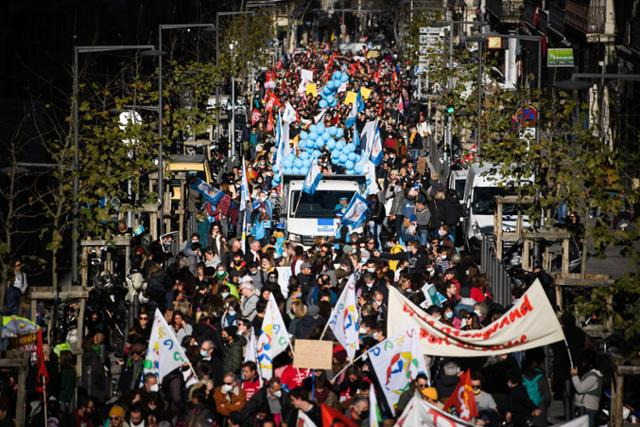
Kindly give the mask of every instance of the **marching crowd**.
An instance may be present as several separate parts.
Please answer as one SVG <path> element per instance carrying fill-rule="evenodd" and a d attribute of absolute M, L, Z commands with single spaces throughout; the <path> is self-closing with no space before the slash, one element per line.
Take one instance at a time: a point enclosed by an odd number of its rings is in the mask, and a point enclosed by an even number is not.
<path fill-rule="evenodd" d="M 135 241 L 131 264 L 147 283 L 133 327 L 128 331 L 125 359 L 116 362 L 103 313 L 89 313 L 85 322 L 82 376 L 76 377 L 70 351 L 43 345 L 43 352 L 49 376 L 48 425 L 93 427 L 188 426 L 289 426 L 300 425 L 301 414 L 317 426 L 327 425 L 327 419 L 347 425 L 368 426 L 373 418 L 385 425 L 392 425 L 414 395 L 440 407 L 451 397 L 463 372 L 469 372 L 478 414 L 471 422 L 483 426 L 509 425 L 550 425 L 548 409 L 553 398 L 562 399 L 567 422 L 579 411 L 588 414 L 593 427 L 600 403 L 604 380 L 596 354 L 570 314 L 564 313 L 560 319 L 573 360 L 562 342 L 545 351 L 541 348 L 489 357 L 453 358 L 425 357 L 427 370 L 408 380 L 395 408 L 388 407 L 368 357 L 360 357 L 352 364 L 344 347 L 334 341 L 331 369 L 312 372 L 294 367 L 292 347 L 275 356 L 271 378 L 262 378 L 258 362 L 248 349 L 253 336 L 260 337 L 269 301 L 276 303 L 292 343 L 299 339 L 330 340 L 335 337 L 325 327 L 347 281 L 355 278 L 359 331 L 358 357 L 387 338 L 389 288 L 393 287 L 440 322 L 460 330 L 480 330 L 509 309 L 493 301 L 491 284 L 456 234 L 462 211 L 454 191 L 448 190 L 437 173 L 431 171 L 426 148 L 432 131 L 429 122 L 430 112 L 414 107 L 406 67 L 392 50 L 345 54 L 312 44 L 307 50 L 284 59 L 257 80 L 253 95 L 251 120 L 242 147 L 246 166 L 236 165 L 213 184 L 225 193 L 225 201 L 214 206 L 203 197 L 198 202 L 198 230 L 173 253 L 169 236 L 143 247 Z M 288 131 L 294 150 L 301 134 L 319 119 L 326 127 L 343 125 L 352 108 L 343 102 L 348 91 L 337 91 L 337 105 L 318 117 L 320 97 L 309 90 L 300 70 L 310 70 L 319 86 L 338 70 L 349 74 L 347 90 L 371 89 L 354 125 L 359 133 L 367 121 L 378 120 L 384 155 L 374 174 L 380 191 L 367 196 L 368 214 L 361 231 L 342 226 L 333 237 L 316 238 L 309 248 L 288 240 L 279 220 L 280 194 L 273 158 L 278 113 L 291 105 L 297 114 Z M 144 370 L 155 311 L 160 310 L 188 358 L 183 369 L 194 369 L 197 382 L 189 380 L 179 368 L 160 379 Z M 0 393 L 0 426 L 9 425 L 11 384 L 4 381 Z M 248 210 L 239 209 L 244 169 L 252 202 Z M 332 166 L 329 151 L 320 156 L 324 174 L 341 173 L 340 167 Z M 36 374 L 31 374 L 29 399 L 36 401 L 42 396 L 35 392 Z M 438 292 L 435 304 L 425 291 L 427 284 Z M 375 391 L 379 408 L 370 408 L 370 392 Z M 30 418 L 31 425 L 42 425 L 41 413 Z M 336 207 L 337 219 L 347 206 L 347 199 Z M 518 299 L 526 289 L 514 288 L 513 299 Z M 247 234 L 243 239 L 243 215 L 247 215 Z M 344 132 L 347 143 L 352 143 L 352 132 Z M 114 365 L 120 373 L 112 383 Z"/>

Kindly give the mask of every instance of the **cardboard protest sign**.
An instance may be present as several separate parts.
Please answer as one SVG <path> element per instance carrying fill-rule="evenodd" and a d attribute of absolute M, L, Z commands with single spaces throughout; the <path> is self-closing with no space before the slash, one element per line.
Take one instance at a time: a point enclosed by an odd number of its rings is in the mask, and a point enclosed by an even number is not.
<path fill-rule="evenodd" d="M 347 95 L 345 97 L 344 104 L 347 105 L 351 105 L 355 102 L 357 94 L 356 93 L 356 92 L 351 91 L 347 91 Z"/>
<path fill-rule="evenodd" d="M 360 90 L 360 92 L 363 98 L 366 100 L 368 99 L 372 91 L 372 90 L 365 87 L 361 87 Z"/>
<path fill-rule="evenodd" d="M 295 343 L 293 367 L 301 369 L 332 369 L 332 361 L 333 341 L 328 341 L 310 340 L 296 339 Z"/>

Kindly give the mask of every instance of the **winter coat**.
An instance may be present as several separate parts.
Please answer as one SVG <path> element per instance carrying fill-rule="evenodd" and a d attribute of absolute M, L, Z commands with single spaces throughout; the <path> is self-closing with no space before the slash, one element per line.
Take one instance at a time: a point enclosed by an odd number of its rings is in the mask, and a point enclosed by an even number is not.
<path fill-rule="evenodd" d="M 247 298 L 243 297 L 242 299 L 241 308 L 242 317 L 247 319 L 251 321 L 255 318 L 256 314 L 256 305 L 259 300 L 259 296 L 257 294 L 253 294 Z"/>
<path fill-rule="evenodd" d="M 228 416 L 233 412 L 241 412 L 245 406 L 246 402 L 246 398 L 244 390 L 240 386 L 236 385 L 229 394 L 222 391 L 222 386 L 216 388 L 214 392 L 214 399 L 216 403 L 216 409 L 219 414 L 223 416 Z"/>
<path fill-rule="evenodd" d="M 263 412 L 270 413 L 267 392 L 268 386 L 265 384 L 261 389 L 257 391 L 251 399 L 247 403 L 242 412 L 243 420 L 241 424 L 242 427 L 253 427 L 255 424 L 255 417 L 258 412 Z M 283 389 L 281 396 L 277 399 L 280 403 L 282 420 L 286 420 L 290 412 L 295 410 L 291 405 L 289 396 Z"/>
<path fill-rule="evenodd" d="M 247 342 L 244 336 L 236 336 L 231 344 L 225 349 L 224 356 L 224 364 L 223 364 L 225 372 L 232 372 L 238 374 L 240 371 L 241 366 L 243 362 L 243 349 Z"/>
<path fill-rule="evenodd" d="M 572 376 L 571 379 L 576 392 L 574 402 L 576 406 L 591 410 L 598 410 L 602 392 L 603 380 L 603 376 L 601 372 L 595 369 L 592 369 L 580 378 L 576 375 Z"/>

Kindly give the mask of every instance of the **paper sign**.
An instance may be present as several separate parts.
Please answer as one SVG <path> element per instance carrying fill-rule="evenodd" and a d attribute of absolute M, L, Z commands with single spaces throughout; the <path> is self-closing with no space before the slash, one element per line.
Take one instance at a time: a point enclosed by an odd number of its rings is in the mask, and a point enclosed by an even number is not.
<path fill-rule="evenodd" d="M 372 90 L 365 87 L 361 87 L 360 90 L 360 92 L 363 98 L 366 100 L 368 99 L 372 91 Z"/>
<path fill-rule="evenodd" d="M 301 369 L 303 368 L 314 369 L 332 369 L 332 362 L 333 342 L 331 341 L 310 340 L 296 339 L 295 344 L 293 367 Z"/>
<path fill-rule="evenodd" d="M 306 86 L 306 94 L 312 94 L 314 97 L 317 96 L 317 87 L 315 83 L 308 83 Z"/>
<path fill-rule="evenodd" d="M 350 91 L 348 91 L 344 101 L 344 104 L 348 105 L 352 105 L 355 101 L 357 95 L 356 92 Z"/>
<path fill-rule="evenodd" d="M 375 58 L 379 57 L 379 52 L 375 50 L 372 50 L 367 52 L 367 58 Z"/>
<path fill-rule="evenodd" d="M 304 69 L 300 69 L 300 74 L 301 80 L 309 82 L 312 82 L 313 80 L 313 71 L 311 70 Z"/>

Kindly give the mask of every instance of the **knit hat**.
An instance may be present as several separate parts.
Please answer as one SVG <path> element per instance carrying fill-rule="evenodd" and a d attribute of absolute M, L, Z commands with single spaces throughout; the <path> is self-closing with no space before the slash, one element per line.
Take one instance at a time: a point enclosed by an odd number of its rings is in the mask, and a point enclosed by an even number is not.
<path fill-rule="evenodd" d="M 109 417 L 117 417 L 124 418 L 125 414 L 125 411 L 123 407 L 119 405 L 116 405 L 112 406 L 109 412 Z"/>
<path fill-rule="evenodd" d="M 438 394 L 437 390 L 433 387 L 428 387 L 426 388 L 420 390 L 420 391 L 423 397 L 424 397 L 431 400 L 437 401 L 438 399 Z"/>

